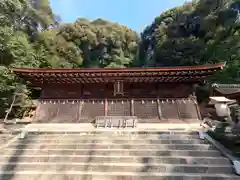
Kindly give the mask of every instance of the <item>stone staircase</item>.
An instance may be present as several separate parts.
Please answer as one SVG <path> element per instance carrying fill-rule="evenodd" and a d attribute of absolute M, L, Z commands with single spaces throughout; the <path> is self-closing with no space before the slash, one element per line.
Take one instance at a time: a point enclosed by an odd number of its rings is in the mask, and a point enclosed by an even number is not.
<path fill-rule="evenodd" d="M 98 180 L 195 180 L 240 180 L 239 176 L 235 175 L 233 167 L 229 160 L 221 155 L 222 154 L 207 142 L 199 139 L 197 133 L 191 132 L 147 132 L 102 131 L 65 134 L 42 134 L 30 133 L 23 139 L 17 139 L 6 147 L 0 149 L 1 153 L 0 158 L 0 179 L 3 180 Z"/>
<path fill-rule="evenodd" d="M 2 133 L 1 131 L 0 136 L 0 149 L 1 147 L 1 146 L 5 146 L 9 141 L 15 137 L 16 136 L 10 133 Z"/>

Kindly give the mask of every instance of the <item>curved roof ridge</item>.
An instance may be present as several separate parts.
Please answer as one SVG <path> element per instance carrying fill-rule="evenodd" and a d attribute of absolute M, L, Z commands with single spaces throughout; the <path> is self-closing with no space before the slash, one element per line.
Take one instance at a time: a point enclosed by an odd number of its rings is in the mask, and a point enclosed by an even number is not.
<path fill-rule="evenodd" d="M 37 73 L 59 72 L 66 72 L 64 73 L 71 72 L 140 72 L 145 71 L 143 72 L 162 71 L 175 71 L 194 70 L 199 70 L 218 69 L 223 69 L 226 64 L 225 62 L 221 63 L 205 65 L 187 66 L 180 66 L 164 67 L 144 68 L 11 68 L 12 71 L 15 72 Z"/>

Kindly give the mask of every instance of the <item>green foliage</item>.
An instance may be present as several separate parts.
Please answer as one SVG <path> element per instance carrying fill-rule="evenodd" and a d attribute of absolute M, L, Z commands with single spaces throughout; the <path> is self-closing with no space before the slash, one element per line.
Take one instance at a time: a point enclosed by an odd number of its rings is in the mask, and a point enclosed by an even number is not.
<path fill-rule="evenodd" d="M 34 7 L 32 3 L 31 5 L 28 0 L 2 0 L 0 3 L 0 102 L 1 106 L 0 111 L 0 117 L 4 116 L 12 101 L 14 92 L 19 92 L 24 95 L 20 97 L 21 102 L 25 103 L 24 99 L 26 99 L 28 92 L 26 85 L 23 84 L 17 79 L 15 77 L 9 69 L 11 67 L 40 67 L 42 63 L 43 53 L 43 49 L 37 47 L 36 38 L 38 35 L 39 28 L 47 28 L 54 23 L 50 23 L 47 19 L 51 16 L 53 17 L 53 14 L 51 14 L 51 9 L 48 4 L 45 3 L 38 7 Z M 40 0 L 37 2 L 43 2 L 44 0 Z M 22 111 L 21 107 L 18 111 Z M 45 52 L 46 56 L 49 53 Z"/>
<path fill-rule="evenodd" d="M 77 48 L 82 59 L 83 63 L 82 67 L 107 67 L 111 64 L 116 64 L 122 67 L 126 67 L 130 65 L 135 57 L 137 53 L 138 47 L 138 37 L 136 32 L 132 31 L 126 27 L 120 25 L 115 23 L 111 23 L 103 20 L 102 19 L 98 19 L 92 22 L 85 19 L 79 19 L 73 24 L 67 24 L 60 26 L 59 34 L 68 42 L 72 42 Z"/>
<path fill-rule="evenodd" d="M 9 107 L 13 97 L 14 92 L 20 92 L 27 97 L 29 91 L 8 69 L 12 67 L 26 67 L 30 68 L 39 67 L 69 68 L 90 67 L 115 67 L 122 68 L 131 66 L 132 63 L 136 56 L 138 49 L 138 36 L 135 32 L 126 27 L 100 19 L 89 21 L 80 17 L 75 23 L 58 25 L 59 19 L 52 11 L 49 5 L 49 0 L 2 0 L 0 3 L 0 68 L 0 102 L 2 105 L 0 109 L 0 117 L 4 116 L 5 110 Z"/>
<path fill-rule="evenodd" d="M 82 64 L 82 60 L 80 52 L 81 52 L 72 42 L 68 42 L 60 35 L 58 35 L 56 30 L 46 30 L 39 33 L 36 43 L 36 46 L 38 50 L 39 57 L 40 63 L 41 61 L 40 67 L 70 67 L 68 68 L 76 67 L 80 67 Z"/>
<path fill-rule="evenodd" d="M 233 155 L 239 158 L 240 158 L 240 136 L 229 134 L 224 133 L 225 128 L 226 130 L 226 126 L 224 123 L 221 128 L 216 131 L 209 131 L 206 133 L 225 147 L 225 148 L 229 149 L 232 154 Z"/>
<path fill-rule="evenodd" d="M 7 48 L 9 52 L 10 57 L 12 60 L 12 62 L 15 62 L 10 66 L 21 67 L 37 67 L 39 66 L 39 62 L 35 60 L 35 51 L 28 39 L 27 35 L 21 32 L 15 32 L 14 36 L 10 37 L 7 44 Z"/>
<path fill-rule="evenodd" d="M 188 65 L 209 64 L 227 61 L 227 68 L 210 80 L 225 83 L 231 83 L 236 82 L 239 77 L 240 61 L 239 47 L 240 29 L 240 21 L 239 17 L 240 13 L 240 1 L 224 0 L 202 0 L 187 3 L 182 6 L 171 9 L 163 13 L 158 18 L 157 16 L 151 26 L 147 27 L 141 35 L 140 55 L 144 58 L 139 59 L 138 66 L 159 66 Z"/>
<path fill-rule="evenodd" d="M 14 81 L 14 77 L 9 70 L 9 69 L 4 66 L 0 66 L 0 92 L 4 92 L 14 90 L 15 87 L 13 81 Z"/>
<path fill-rule="evenodd" d="M 5 112 L 9 107 L 13 98 L 13 93 L 18 89 L 16 88 L 22 87 L 21 83 L 17 83 L 15 79 L 15 77 L 8 68 L 4 66 L 0 66 L 0 102 L 1 106 L 0 111 L 0 117 L 4 117 L 4 116 L 6 112 Z"/>

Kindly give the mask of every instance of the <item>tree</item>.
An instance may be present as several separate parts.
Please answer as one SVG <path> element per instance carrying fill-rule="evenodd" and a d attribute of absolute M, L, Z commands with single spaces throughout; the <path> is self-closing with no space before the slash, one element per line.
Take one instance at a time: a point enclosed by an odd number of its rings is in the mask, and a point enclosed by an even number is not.
<path fill-rule="evenodd" d="M 0 116 L 4 116 L 4 112 L 10 105 L 15 91 L 19 91 L 18 87 L 21 87 L 21 91 L 28 100 L 29 89 L 10 72 L 10 67 L 50 67 L 70 68 L 87 67 L 126 67 L 131 66 L 132 62 L 136 59 L 136 53 L 138 49 L 138 36 L 135 32 L 124 26 L 106 21 L 102 19 L 97 19 L 93 21 L 89 21 L 80 17 L 75 23 L 63 24 L 58 27 L 58 18 L 52 11 L 47 0 L 2 0 L 0 3 L 0 65 L 1 69 L 0 84 L 0 102 L 5 105 L 0 107 Z"/>
<path fill-rule="evenodd" d="M 99 67 L 104 68 L 147 67 L 189 65 L 208 64 L 227 61 L 227 68 L 210 79 L 210 81 L 234 83 L 239 78 L 240 60 L 239 48 L 240 18 L 240 0 L 205 0 L 188 2 L 183 5 L 169 10 L 156 17 L 153 23 L 146 28 L 141 34 L 139 39 L 138 34 L 127 27 L 101 19 L 97 19 L 92 21 L 82 18 L 77 19 L 74 23 L 59 24 L 60 18 L 54 14 L 49 4 L 49 0 L 0 0 L 0 100 L 4 105 L 0 110 L 0 117 L 9 105 L 14 91 L 21 87 L 21 91 L 28 96 L 28 90 L 24 83 L 18 82 L 16 78 L 9 69 L 12 67 L 43 67 L 78 68 Z"/>
<path fill-rule="evenodd" d="M 78 47 L 83 60 L 83 67 L 109 67 L 107 66 L 116 67 L 127 67 L 131 65 L 136 55 L 138 48 L 138 37 L 136 33 L 128 28 L 115 23 L 108 22 L 101 19 L 98 19 L 91 22 L 85 19 L 79 19 L 73 24 L 66 24 L 61 26 L 59 33 L 66 41 L 74 43 Z"/>
<path fill-rule="evenodd" d="M 227 65 L 225 70 L 215 76 L 212 80 L 224 82 L 235 82 L 238 76 L 240 67 L 239 66 L 240 57 L 239 54 L 239 38 L 240 2 L 237 0 L 202 0 L 186 3 L 182 6 L 171 9 L 163 13 L 159 16 L 155 18 L 154 22 L 148 27 L 144 31 L 141 35 L 141 42 L 139 54 L 143 57 L 138 64 L 141 66 L 165 66 L 190 65 L 209 64 L 226 61 Z"/>
<path fill-rule="evenodd" d="M 38 60 L 40 53 L 35 44 L 36 40 L 36 36 L 38 35 L 40 25 L 42 25 L 45 20 L 40 20 L 38 15 L 39 9 L 35 8 L 35 9 L 31 6 L 27 0 L 2 0 L 0 3 L 0 74 L 0 101 L 1 105 L 0 112 L 0 117 L 4 116 L 6 108 L 8 108 L 11 103 L 13 96 L 14 92 L 20 90 L 27 95 L 28 91 L 27 87 L 13 75 L 9 68 L 12 67 L 40 67 L 42 62 Z M 47 27 L 46 22 L 44 27 Z"/>

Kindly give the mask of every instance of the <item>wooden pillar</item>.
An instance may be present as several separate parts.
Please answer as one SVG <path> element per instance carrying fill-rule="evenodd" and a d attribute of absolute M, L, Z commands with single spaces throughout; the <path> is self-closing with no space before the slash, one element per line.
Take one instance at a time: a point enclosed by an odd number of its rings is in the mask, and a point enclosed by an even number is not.
<path fill-rule="evenodd" d="M 60 109 L 59 105 L 57 108 L 56 116 L 57 118 L 60 110 L 59 107 Z"/>
<path fill-rule="evenodd" d="M 192 96 L 194 96 L 195 98 L 196 94 L 197 84 L 193 84 L 192 87 Z"/>
<path fill-rule="evenodd" d="M 41 102 L 38 101 L 36 105 L 35 114 L 34 112 L 33 120 L 34 122 L 38 121 L 39 112 L 40 110 Z"/>
<path fill-rule="evenodd" d="M 160 101 L 158 98 L 157 101 L 158 114 L 160 121 L 162 118 L 162 112 L 161 108 Z"/>
<path fill-rule="evenodd" d="M 132 98 L 130 106 L 131 108 L 131 116 L 134 116 L 135 115 L 134 108 L 134 100 Z"/>
<path fill-rule="evenodd" d="M 80 119 L 82 114 L 82 109 L 84 105 L 84 101 L 82 99 L 80 102 L 79 100 L 79 104 L 77 100 L 78 105 L 78 117 L 77 115 L 78 123 Z"/>
<path fill-rule="evenodd" d="M 178 115 L 178 119 L 180 120 L 181 119 L 180 114 L 180 113 L 179 109 L 178 104 L 176 99 L 176 103 L 175 103 Z"/>
<path fill-rule="evenodd" d="M 192 98 L 192 100 L 195 106 L 197 113 L 198 119 L 201 120 L 202 120 L 201 113 L 200 114 L 200 109 L 199 109 L 196 97 L 195 96 L 193 100 Z"/>
<path fill-rule="evenodd" d="M 104 116 L 107 116 L 108 114 L 108 103 L 107 99 L 105 99 L 104 108 Z"/>

